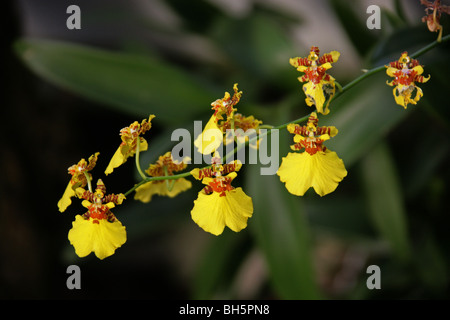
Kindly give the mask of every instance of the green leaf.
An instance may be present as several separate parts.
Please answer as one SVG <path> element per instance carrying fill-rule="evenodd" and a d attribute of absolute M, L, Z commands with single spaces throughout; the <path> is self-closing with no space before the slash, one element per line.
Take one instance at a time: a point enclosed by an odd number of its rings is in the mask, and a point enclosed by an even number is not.
<path fill-rule="evenodd" d="M 180 69 L 149 56 L 143 56 L 106 51 L 81 45 L 48 40 L 22 39 L 15 42 L 15 50 L 29 68 L 33 70 L 36 74 L 57 86 L 122 112 L 136 116 L 147 116 L 151 114 L 156 114 L 159 120 L 171 123 L 179 123 L 194 114 L 209 108 L 210 103 L 216 98 L 211 89 Z"/>
<path fill-rule="evenodd" d="M 394 0 L 394 6 L 396 14 L 397 14 L 398 18 L 405 22 L 406 21 L 406 17 L 403 5 L 401 0 Z"/>
<path fill-rule="evenodd" d="M 366 14 L 366 8 L 364 8 L 358 3 L 353 1 L 333 0 L 330 2 L 334 10 L 336 15 L 354 46 L 361 56 L 364 56 L 371 48 L 376 41 L 376 37 L 374 35 L 374 30 L 369 30 L 366 25 L 366 19 L 370 16 Z M 358 6 L 358 11 L 353 7 Z"/>
<path fill-rule="evenodd" d="M 284 27 L 282 23 L 266 13 L 258 10 L 255 13 L 241 19 L 231 19 L 224 17 L 216 22 L 216 25 L 210 33 L 210 38 L 214 39 L 217 46 L 224 54 L 228 56 L 231 63 L 230 69 L 236 69 L 231 75 L 240 77 L 239 83 L 245 83 L 246 93 L 251 86 L 256 90 L 260 89 L 261 83 L 268 83 L 272 86 L 282 87 L 286 83 L 290 83 L 289 76 L 285 76 L 292 68 L 289 64 L 289 58 L 295 56 L 296 52 L 293 43 Z"/>
<path fill-rule="evenodd" d="M 381 15 L 382 21 L 381 23 L 384 34 L 391 34 L 393 30 L 399 29 L 405 27 L 405 21 L 397 14 L 391 12 L 391 11 L 384 8 L 381 8 Z M 388 33 L 386 30 L 383 29 L 388 29 Z"/>
<path fill-rule="evenodd" d="M 281 26 L 267 16 L 262 14 L 255 14 L 252 18 L 249 24 L 251 38 L 250 39 L 253 51 L 252 54 L 257 70 L 267 77 L 271 77 L 281 70 L 282 71 L 291 70 L 292 68 L 289 64 L 289 58 L 295 56 L 296 52 L 292 44 L 292 39 L 289 38 L 285 30 L 283 30 Z M 284 72 L 282 75 L 287 76 Z"/>
<path fill-rule="evenodd" d="M 210 242 L 199 263 L 194 273 L 192 299 L 208 299 L 229 297 L 231 293 L 230 283 L 237 268 L 241 261 L 241 257 L 249 247 L 245 245 L 246 235 L 246 230 L 239 233 L 233 232 L 226 228 L 221 236 L 211 236 Z"/>
<path fill-rule="evenodd" d="M 183 20 L 184 28 L 193 30 L 193 31 L 201 33 L 208 29 L 215 20 L 223 14 L 219 6 L 215 6 L 212 2 L 204 0 L 191 1 L 179 0 L 166 0 L 168 6 L 169 5 Z"/>
<path fill-rule="evenodd" d="M 383 238 L 388 242 L 396 258 L 402 261 L 407 261 L 411 255 L 411 247 L 408 235 L 408 226 L 402 191 L 398 179 L 396 169 L 388 149 L 384 143 L 380 143 L 375 147 L 361 160 L 361 170 L 367 199 L 368 209 L 375 227 Z"/>
<path fill-rule="evenodd" d="M 254 215 L 249 221 L 250 228 L 255 233 L 257 244 L 264 254 L 270 273 L 270 278 L 275 290 L 282 299 L 316 299 L 320 297 L 312 265 L 311 248 L 311 241 L 308 222 L 304 208 L 299 198 L 289 194 L 276 175 L 260 175 L 259 166 L 253 165 L 247 167 L 246 192 L 252 197 L 254 206 Z"/>
<path fill-rule="evenodd" d="M 334 234 L 345 240 L 363 242 L 373 238 L 373 230 L 370 218 L 365 215 L 361 214 L 361 209 L 364 205 L 363 199 L 355 194 L 347 195 L 340 193 L 339 186 L 335 193 L 322 197 L 309 197 L 305 202 L 305 206 L 311 226 L 315 233 L 323 231 Z"/>
<path fill-rule="evenodd" d="M 439 296 L 448 289 L 449 274 L 448 269 L 448 265 L 442 251 L 442 246 L 435 237 L 434 232 L 429 226 L 423 226 L 421 234 L 417 236 L 417 242 L 414 254 L 414 260 L 418 275 L 423 287 L 427 288 Z"/>
<path fill-rule="evenodd" d="M 406 152 L 402 153 L 403 158 L 400 160 L 404 163 L 401 168 L 404 179 L 405 195 L 411 199 L 418 196 L 423 192 L 425 187 L 431 183 L 433 177 L 440 176 L 440 169 L 448 159 L 450 148 L 447 137 L 437 130 L 425 130 L 425 132 L 420 132 L 416 137 L 414 133 L 409 132 L 403 135 L 405 138 L 409 134 L 408 138 L 412 137 L 416 141 L 415 148 L 411 148 Z M 430 122 L 428 118 L 422 118 L 425 120 L 412 129 L 416 131 L 419 126 L 425 127 L 430 126 Z"/>

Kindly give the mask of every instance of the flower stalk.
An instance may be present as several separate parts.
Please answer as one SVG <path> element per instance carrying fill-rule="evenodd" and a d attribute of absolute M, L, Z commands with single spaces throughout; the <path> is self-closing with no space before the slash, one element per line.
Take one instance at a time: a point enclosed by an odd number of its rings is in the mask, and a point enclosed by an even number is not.
<path fill-rule="evenodd" d="M 90 176 L 89 176 L 88 172 L 85 171 L 83 172 L 87 182 L 88 188 L 89 191 L 92 192 L 92 188 Z"/>
<path fill-rule="evenodd" d="M 143 172 L 140 165 L 139 155 L 140 155 L 140 140 L 139 138 L 136 147 L 136 154 L 135 159 L 136 167 L 142 179 L 146 179 L 147 177 Z"/>

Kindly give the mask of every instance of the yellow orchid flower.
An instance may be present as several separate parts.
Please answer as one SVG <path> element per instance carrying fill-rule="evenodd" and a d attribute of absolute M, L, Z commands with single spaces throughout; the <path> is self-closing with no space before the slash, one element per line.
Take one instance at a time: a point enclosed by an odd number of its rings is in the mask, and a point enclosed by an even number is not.
<path fill-rule="evenodd" d="M 287 128 L 290 133 L 295 134 L 294 141 L 296 144 L 290 147 L 294 150 L 306 149 L 304 153 L 290 153 L 282 159 L 282 163 L 277 172 L 281 180 L 289 192 L 295 195 L 303 196 L 310 187 L 314 188 L 315 192 L 321 196 L 331 193 L 336 189 L 339 183 L 347 174 L 343 161 L 338 157 L 336 153 L 327 149 L 322 143 L 334 136 L 339 132 L 334 126 L 326 127 L 317 127 L 318 119 L 314 111 L 309 118 L 306 126 L 302 126 L 295 124 L 290 124 Z"/>
<path fill-rule="evenodd" d="M 243 92 L 238 90 L 238 84 L 236 83 L 233 87 L 234 93 L 232 97 L 229 92 L 225 92 L 224 98 L 218 99 L 211 104 L 214 111 L 214 113 L 205 126 L 202 133 L 198 136 L 194 142 L 194 144 L 199 152 L 203 154 L 211 154 L 215 152 L 219 146 L 223 143 L 227 144 L 233 142 L 235 137 L 235 130 L 240 129 L 244 132 L 249 129 L 255 129 L 256 132 L 262 123 L 262 121 L 256 119 L 252 116 L 246 117 L 239 113 L 235 113 L 238 109 L 234 108 L 241 98 Z M 244 142 L 249 137 L 242 137 Z M 227 135 L 224 137 L 225 132 Z"/>
<path fill-rule="evenodd" d="M 196 223 L 204 230 L 215 235 L 220 235 L 226 226 L 237 233 L 247 227 L 247 220 L 253 215 L 253 206 L 252 199 L 244 193 L 241 187 L 235 188 L 231 186 L 231 182 L 237 175 L 236 171 L 240 169 L 242 165 L 238 160 L 234 162 L 222 165 L 217 162 L 210 168 L 200 169 L 195 169 L 191 171 L 192 175 L 197 179 L 201 180 L 206 186 L 199 192 L 198 197 L 194 202 L 194 206 L 191 212 L 192 219 Z"/>
<path fill-rule="evenodd" d="M 184 178 L 180 178 L 175 180 L 161 180 L 148 182 L 140 186 L 136 189 L 136 193 L 134 199 L 147 203 L 151 201 L 152 196 L 156 194 L 163 196 L 174 197 L 183 192 L 191 188 L 192 184 L 190 181 Z M 183 162 L 174 161 L 171 152 L 167 152 L 162 156 L 160 156 L 156 163 L 150 165 L 146 172 L 150 177 L 167 176 L 172 176 L 174 172 L 182 171 L 187 167 L 186 163 L 187 159 L 183 159 Z"/>
<path fill-rule="evenodd" d="M 99 179 L 94 193 L 80 188 L 76 189 L 78 197 L 85 200 L 81 204 L 89 210 L 84 215 L 77 215 L 68 234 L 68 239 L 75 249 L 75 253 L 80 257 L 84 257 L 93 252 L 99 259 L 103 259 L 114 254 L 116 249 L 122 246 L 126 241 L 126 229 L 110 210 L 118 204 L 121 204 L 125 198 L 124 194 L 113 195 L 105 195 L 106 189 L 101 179 Z"/>
<path fill-rule="evenodd" d="M 407 52 L 403 52 L 398 61 L 391 62 L 386 68 L 386 72 L 390 77 L 394 77 L 396 79 L 386 83 L 390 86 L 394 86 L 393 92 L 394 98 L 397 104 L 402 106 L 406 109 L 408 104 L 410 103 L 415 105 L 423 95 L 422 89 L 415 85 L 415 82 L 424 83 L 428 81 L 430 77 L 426 78 L 422 76 L 423 68 L 416 59 L 410 59 Z M 412 98 L 413 92 L 416 89 L 416 94 L 414 98 Z"/>
<path fill-rule="evenodd" d="M 84 159 L 82 159 L 76 164 L 68 168 L 68 172 L 72 177 L 68 184 L 62 197 L 58 202 L 58 207 L 60 212 L 64 212 L 71 203 L 72 203 L 71 198 L 77 194 L 75 190 L 79 187 L 85 187 L 88 182 L 86 174 L 90 180 L 92 178 L 90 173 L 87 172 L 91 171 L 95 166 L 98 158 L 99 153 L 98 152 L 88 158 L 88 162 Z"/>
<path fill-rule="evenodd" d="M 144 138 L 140 136 L 146 132 L 151 129 L 151 120 L 156 116 L 150 115 L 148 120 L 144 119 L 140 124 L 136 121 L 129 126 L 124 128 L 120 130 L 120 134 L 122 142 L 110 161 L 105 172 L 106 176 L 114 171 L 113 170 L 126 162 L 128 158 L 134 156 L 139 147 L 139 152 L 147 150 L 148 146 L 147 142 Z"/>
<path fill-rule="evenodd" d="M 305 100 L 308 106 L 312 106 L 315 105 L 317 112 L 321 113 L 325 115 L 329 113 L 328 105 L 335 93 L 335 79 L 326 73 L 328 69 L 332 68 L 331 64 L 339 60 L 340 53 L 335 50 L 320 57 L 319 58 L 320 52 L 318 47 L 313 46 L 310 50 L 310 54 L 306 58 L 298 57 L 290 59 L 290 64 L 296 68 L 298 72 L 303 72 L 304 76 L 297 78 L 301 82 L 308 82 L 302 86 L 306 96 Z"/>

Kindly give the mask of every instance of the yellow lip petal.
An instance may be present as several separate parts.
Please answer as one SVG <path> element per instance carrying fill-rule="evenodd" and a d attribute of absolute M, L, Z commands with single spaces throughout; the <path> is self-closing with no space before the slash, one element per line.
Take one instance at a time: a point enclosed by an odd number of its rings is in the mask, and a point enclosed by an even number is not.
<path fill-rule="evenodd" d="M 109 222 L 105 220 L 99 220 L 98 223 L 94 223 L 89 219 L 84 219 L 81 215 L 77 215 L 73 224 L 73 226 L 68 235 L 68 239 L 75 249 L 75 253 L 80 257 L 84 257 L 88 255 L 93 251 L 99 259 L 103 259 L 114 254 L 116 249 L 122 246 L 126 241 L 126 232 L 125 228 L 120 221 Z"/>
<path fill-rule="evenodd" d="M 253 204 L 251 198 L 245 194 L 241 188 L 237 188 L 230 191 L 227 191 L 225 196 L 220 196 L 220 194 L 215 192 L 209 195 L 207 195 L 201 191 L 198 197 L 194 202 L 194 207 L 191 212 L 191 216 L 194 222 L 207 232 L 217 235 L 221 234 L 226 226 L 227 226 L 236 233 L 247 227 L 247 220 L 252 216 L 253 210 Z"/>
<path fill-rule="evenodd" d="M 314 155 L 310 155 L 306 152 L 300 153 L 290 153 L 282 159 L 282 163 L 277 173 L 280 177 L 280 180 L 285 183 L 287 190 L 294 195 L 303 196 L 309 188 L 313 187 L 317 194 L 323 196 L 332 192 L 336 189 L 339 183 L 347 174 L 343 161 L 339 158 L 336 153 L 328 150 L 324 152 L 318 152 Z"/>
<path fill-rule="evenodd" d="M 135 194 L 134 199 L 139 200 L 145 203 L 149 203 L 154 195 L 167 196 L 171 198 L 175 197 L 180 193 L 185 191 L 191 188 L 192 184 L 190 181 L 183 178 L 179 179 L 175 180 L 171 191 L 168 190 L 167 185 L 165 181 L 157 181 L 159 182 L 153 181 L 149 182 L 137 188 Z"/>

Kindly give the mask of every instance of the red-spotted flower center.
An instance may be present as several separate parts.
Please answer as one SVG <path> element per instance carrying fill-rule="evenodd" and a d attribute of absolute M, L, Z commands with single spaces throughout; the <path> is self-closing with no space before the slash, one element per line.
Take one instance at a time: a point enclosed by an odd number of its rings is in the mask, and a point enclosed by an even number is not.
<path fill-rule="evenodd" d="M 235 189 L 231 186 L 231 183 L 232 179 L 228 177 L 221 176 L 216 178 L 207 185 L 204 189 L 205 189 L 205 193 L 209 194 L 213 192 L 216 192 L 220 194 L 220 196 L 226 196 L 225 192 L 228 191 Z"/>

